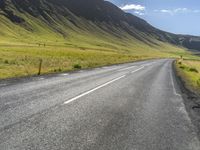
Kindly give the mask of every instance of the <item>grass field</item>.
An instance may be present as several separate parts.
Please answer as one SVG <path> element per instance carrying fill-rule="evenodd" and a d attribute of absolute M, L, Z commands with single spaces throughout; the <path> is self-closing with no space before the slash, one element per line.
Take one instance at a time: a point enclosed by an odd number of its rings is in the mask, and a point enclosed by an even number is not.
<path fill-rule="evenodd" d="M 180 60 L 176 62 L 176 65 L 178 73 L 182 78 L 185 82 L 187 87 L 193 91 L 199 94 L 200 94 L 200 56 L 198 59 L 194 60 Z"/>
<path fill-rule="evenodd" d="M 162 56 L 162 54 L 158 53 L 153 54 L 147 53 L 132 53 L 126 54 L 109 50 L 110 51 L 95 50 L 91 49 L 69 48 L 70 47 L 48 46 L 44 47 L 28 46 L 0 46 L 0 79 L 7 78 L 24 76 L 35 75 L 38 73 L 38 67 L 41 58 L 42 60 L 42 74 L 49 73 L 66 71 L 84 68 L 89 68 L 107 65 L 126 62 L 139 60 L 152 58 Z"/>
<path fill-rule="evenodd" d="M 178 47 L 165 43 L 160 42 L 155 40 L 156 45 L 146 44 L 125 34 L 122 38 L 116 37 L 106 33 L 99 32 L 95 32 L 79 31 L 79 29 L 75 29 L 80 33 L 78 34 L 69 30 L 67 39 L 59 36 L 47 30 L 31 33 L 25 38 L 24 33 L 19 30 L 21 32 L 16 32 L 17 34 L 22 33 L 22 38 L 20 35 L 14 36 L 14 35 L 2 38 L 0 38 L 0 79 L 16 77 L 36 75 L 38 72 L 38 68 L 40 59 L 42 59 L 42 74 L 59 72 L 72 71 L 70 70 L 89 68 L 108 65 L 146 59 L 154 58 L 173 57 L 177 58 L 183 55 L 184 57 L 189 56 L 189 52 L 182 48 Z"/>
<path fill-rule="evenodd" d="M 61 23 L 60 20 L 54 20 L 54 22 L 50 27 L 42 21 L 27 14 L 18 14 L 26 20 L 26 25 L 22 25 L 14 24 L 4 16 L 0 14 L 0 79 L 16 77 L 36 75 L 38 71 L 40 60 L 42 60 L 42 67 L 41 74 L 69 71 L 79 69 L 89 68 L 133 61 L 154 58 L 172 57 L 177 58 L 181 56 L 192 58 L 189 52 L 181 47 L 177 47 L 173 45 L 156 40 L 148 36 L 148 40 L 144 38 L 143 42 L 126 33 L 122 30 L 114 27 L 112 27 L 113 31 L 109 33 L 101 29 L 108 27 L 101 23 L 101 28 L 92 22 L 88 23 L 83 19 L 76 19 L 78 27 L 68 21 L 64 16 Z M 136 33 L 144 37 L 143 33 Z M 55 31 L 55 29 L 63 32 L 62 33 Z"/>

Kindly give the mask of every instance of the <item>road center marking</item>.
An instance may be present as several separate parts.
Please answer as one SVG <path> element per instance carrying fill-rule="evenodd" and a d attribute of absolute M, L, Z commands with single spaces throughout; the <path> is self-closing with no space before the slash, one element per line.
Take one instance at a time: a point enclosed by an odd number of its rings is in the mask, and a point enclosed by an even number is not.
<path fill-rule="evenodd" d="M 137 67 L 135 66 L 129 66 L 131 67 L 123 68 L 117 71 L 122 71 L 126 70 Z"/>
<path fill-rule="evenodd" d="M 155 63 L 156 62 L 152 62 L 152 63 L 145 64 L 142 66 L 149 66 Z"/>
<path fill-rule="evenodd" d="M 123 76 L 118 77 L 101 85 L 96 87 L 96 88 L 90 90 L 79 95 L 64 102 L 64 106 L 66 104 L 68 104 L 78 99 L 91 93 L 95 91 L 108 85 L 121 79 L 125 77 L 127 75 L 123 75 Z M 134 73 L 144 68 L 146 66 L 143 66 L 131 72 L 132 73 Z"/>
<path fill-rule="evenodd" d="M 64 76 L 68 76 L 70 74 L 67 73 L 65 73 L 60 75 Z"/>
<path fill-rule="evenodd" d="M 134 73 L 144 68 L 144 66 L 141 67 L 131 72 L 132 73 Z"/>
<path fill-rule="evenodd" d="M 0 87 L 6 86 L 8 84 L 0 84 Z"/>
<path fill-rule="evenodd" d="M 90 90 L 75 97 L 64 102 L 64 104 L 68 104 L 78 99 L 91 93 L 95 91 L 108 85 L 125 77 L 127 75 L 122 75 L 124 76 L 121 76 L 112 80 L 101 85 L 96 87 L 96 88 Z"/>

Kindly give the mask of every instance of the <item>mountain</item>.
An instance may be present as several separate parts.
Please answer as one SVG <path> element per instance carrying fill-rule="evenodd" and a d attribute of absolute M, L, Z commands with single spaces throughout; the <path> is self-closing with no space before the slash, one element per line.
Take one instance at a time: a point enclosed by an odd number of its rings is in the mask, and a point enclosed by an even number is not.
<path fill-rule="evenodd" d="M 0 31 L 0 36 L 3 40 L 1 41 L 6 42 L 8 38 L 10 41 L 19 42 L 35 41 L 33 42 L 48 41 L 52 41 L 55 39 L 63 39 L 63 41 L 68 41 L 72 40 L 72 37 L 76 38 L 80 35 L 88 36 L 94 34 L 102 39 L 106 37 L 112 37 L 120 39 L 128 39 L 132 38 L 147 45 L 156 46 L 162 43 L 169 43 L 178 46 L 182 46 L 191 49 L 200 50 L 200 37 L 187 35 L 178 35 L 162 31 L 152 26 L 142 19 L 129 13 L 126 13 L 108 1 L 100 0 L 0 0 L 0 26 L 3 30 Z M 84 43 L 89 43 L 89 41 L 81 36 L 78 40 L 84 47 Z"/>

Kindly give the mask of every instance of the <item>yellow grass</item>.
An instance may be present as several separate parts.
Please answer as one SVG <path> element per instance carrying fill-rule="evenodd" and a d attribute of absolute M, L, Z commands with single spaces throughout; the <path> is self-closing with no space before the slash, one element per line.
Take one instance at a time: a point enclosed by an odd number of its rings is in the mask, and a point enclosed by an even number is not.
<path fill-rule="evenodd" d="M 195 92 L 200 93 L 200 60 L 184 60 L 180 61 L 181 60 L 177 61 L 176 65 L 178 73 L 182 78 L 185 82 L 187 87 L 194 91 Z"/>

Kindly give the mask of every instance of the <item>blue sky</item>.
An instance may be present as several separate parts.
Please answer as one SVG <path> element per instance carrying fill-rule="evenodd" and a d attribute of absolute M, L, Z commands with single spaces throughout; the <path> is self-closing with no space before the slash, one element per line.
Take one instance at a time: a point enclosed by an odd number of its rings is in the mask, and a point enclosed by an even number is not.
<path fill-rule="evenodd" d="M 200 0 L 108 0 L 113 3 L 125 11 L 128 12 L 132 13 L 144 19 L 154 26 L 160 29 L 171 32 L 181 34 L 187 34 L 196 35 L 200 36 Z"/>

